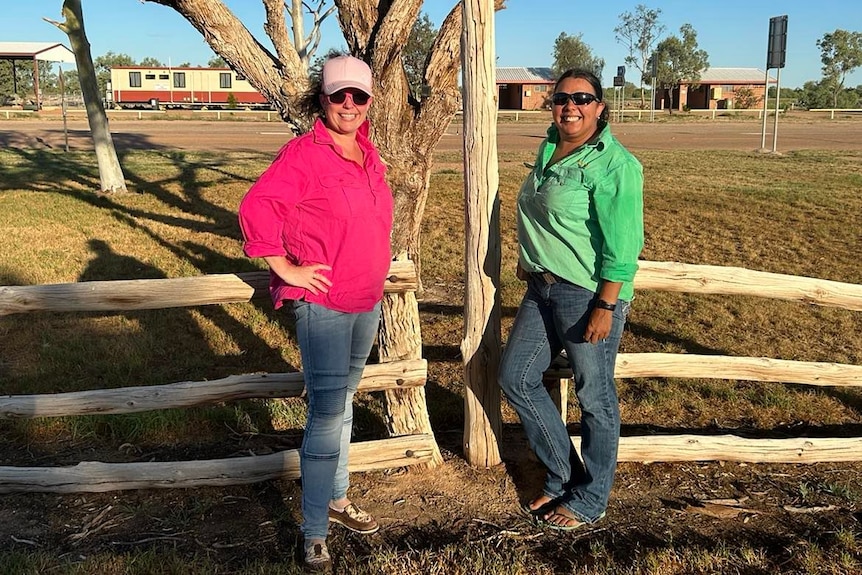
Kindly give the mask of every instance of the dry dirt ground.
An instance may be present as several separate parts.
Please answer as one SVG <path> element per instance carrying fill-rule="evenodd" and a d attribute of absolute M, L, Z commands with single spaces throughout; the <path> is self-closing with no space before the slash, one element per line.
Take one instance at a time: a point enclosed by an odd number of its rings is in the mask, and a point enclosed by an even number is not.
<path fill-rule="evenodd" d="M 570 534 L 549 533 L 527 522 L 518 512 L 519 504 L 540 491 L 543 473 L 527 451 L 519 426 L 507 424 L 501 441 L 504 464 L 491 469 L 473 469 L 463 461 L 460 429 L 435 429 L 447 462 L 432 472 L 395 470 L 354 475 L 352 495 L 378 517 L 383 529 L 367 539 L 334 529 L 333 548 L 343 556 L 361 558 L 385 552 L 435 551 L 449 544 L 490 546 L 532 556 L 553 571 L 569 572 L 573 565 L 589 565 L 598 552 L 610 556 L 622 570 L 652 550 L 703 548 L 707 553 L 749 547 L 767 552 L 769 568 L 745 570 L 752 573 L 801 572 L 798 555 L 807 546 L 818 545 L 828 553 L 834 546 L 837 532 L 861 532 L 859 464 L 776 465 L 727 463 L 621 464 L 606 520 L 593 527 Z M 299 532 L 299 488 L 295 481 L 272 481 L 254 485 L 190 490 L 145 490 L 96 494 L 0 494 L 0 552 L 36 550 L 73 560 L 99 553 L 114 554 L 174 550 L 184 556 L 207 556 L 229 572 L 251 560 L 292 561 Z M 119 149 L 144 148 L 275 151 L 289 136 L 287 128 L 277 123 L 112 121 L 113 136 Z M 760 123 L 752 121 L 679 124 L 624 124 L 614 130 L 628 147 L 754 149 L 760 145 Z M 120 456 L 115 448 L 70 443 L 37 449 L 0 439 L 0 466 L 68 465 L 80 460 L 129 460 L 129 452 Z M 779 150 L 807 148 L 858 148 L 862 143 L 862 121 L 817 122 L 793 121 L 779 126 Z M 246 437 L 229 446 L 163 447 L 144 456 L 156 460 L 201 459 L 295 447 L 296 438 Z M 58 121 L 0 121 L 0 146 L 60 149 L 63 145 L 63 129 Z M 510 123 L 500 125 L 500 150 L 536 149 L 545 124 Z M 442 382 L 461 377 L 456 343 L 448 357 L 434 358 L 429 379 L 429 397 L 446 392 Z M 89 146 L 87 125 L 77 122 L 69 124 L 71 148 L 84 150 Z M 455 125 L 440 146 L 454 152 L 461 146 Z M 701 505 L 718 499 L 723 505 Z"/>
<path fill-rule="evenodd" d="M 276 152 L 291 136 L 291 131 L 281 122 L 237 121 L 181 121 L 138 120 L 121 118 L 111 120 L 111 128 L 115 146 L 119 149 L 161 149 Z M 755 150 L 761 148 L 763 123 L 753 118 L 742 121 L 700 119 L 687 121 L 629 122 L 613 126 L 614 133 L 630 150 L 651 149 Z M 862 145 L 862 117 L 831 120 L 792 116 L 779 118 L 775 147 L 778 152 L 803 149 L 859 149 Z M 45 120 L 0 120 L 0 145 L 7 147 L 63 150 L 67 138 L 71 150 L 93 149 L 87 120 L 77 115 L 68 120 L 66 130 L 58 117 Z M 547 121 L 526 121 L 499 123 L 498 128 L 498 148 L 501 152 L 535 150 L 545 134 Z M 438 147 L 438 151 L 460 151 L 462 144 L 459 124 L 453 122 Z M 766 126 L 765 149 L 772 150 L 774 124 L 771 117 Z"/>

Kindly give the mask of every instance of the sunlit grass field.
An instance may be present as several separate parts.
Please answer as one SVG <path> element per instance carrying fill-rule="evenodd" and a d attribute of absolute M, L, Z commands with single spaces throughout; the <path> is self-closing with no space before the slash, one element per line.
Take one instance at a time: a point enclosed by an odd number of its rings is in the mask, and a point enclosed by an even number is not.
<path fill-rule="evenodd" d="M 270 155 L 132 152 L 121 159 L 132 194 L 97 196 L 98 172 L 92 154 L 0 149 L 0 286 L 119 279 L 174 277 L 256 270 L 263 264 L 243 257 L 235 210 L 242 196 L 271 160 Z M 862 284 L 862 152 L 794 152 L 779 156 L 741 152 L 639 151 L 645 174 L 645 260 L 730 266 Z M 0 394 L 31 394 L 214 379 L 240 373 L 289 371 L 301 368 L 289 318 L 272 311 L 268 300 L 244 304 L 115 314 L 35 314 L 0 317 Z M 754 297 L 712 296 L 642 291 L 636 296 L 622 351 L 712 354 L 862 364 L 862 313 Z M 826 429 L 862 426 L 862 391 L 769 383 L 669 378 L 619 380 L 624 428 L 781 431 L 800 426 Z M 192 446 L 221 458 L 232 435 L 301 429 L 305 409 L 300 399 L 274 402 L 248 401 L 205 408 L 116 416 L 88 416 L 28 421 L 0 420 L 0 441 L 30 445 L 62 459 L 71 451 L 97 445 L 122 460 L 121 445 L 133 444 L 143 451 L 154 445 Z M 464 238 L 461 156 L 440 153 L 432 176 L 422 238 L 422 330 L 429 366 L 429 409 L 434 430 L 459 429 L 462 425 L 460 345 Z M 0 572 L 134 573 L 293 573 L 295 566 L 260 563 L 229 571 L 203 558 L 191 565 L 183 556 L 141 554 L 90 557 L 71 566 L 45 552 L 0 555 Z M 501 547 L 448 545 L 435 553 L 378 555 L 357 573 L 551 573 L 509 542 Z M 645 556 L 636 567 L 615 565 L 596 548 L 594 570 L 571 573 L 691 573 L 768 572 L 770 563 L 762 548 L 744 545 L 721 554 L 692 547 L 671 548 Z M 515 275 L 514 200 L 533 151 L 500 156 L 503 340 L 523 291 Z M 829 554 L 815 546 L 798 564 L 812 564 L 811 573 L 851 573 L 862 564 L 858 534 L 839 531 Z M 356 423 L 358 439 L 379 437 L 383 429 L 379 397 L 362 397 Z M 516 417 L 506 408 L 504 418 L 513 423 Z M 859 503 L 858 488 L 849 497 Z"/>

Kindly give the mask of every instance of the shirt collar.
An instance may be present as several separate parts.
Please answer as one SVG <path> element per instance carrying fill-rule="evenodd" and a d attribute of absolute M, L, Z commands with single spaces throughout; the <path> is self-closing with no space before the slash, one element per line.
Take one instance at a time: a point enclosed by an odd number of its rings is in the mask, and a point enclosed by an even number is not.
<path fill-rule="evenodd" d="M 581 145 L 579 148 L 586 148 L 590 147 L 595 148 L 599 151 L 602 151 L 606 145 L 606 141 L 610 134 L 608 123 L 603 120 L 599 120 L 599 128 L 588 141 Z M 547 130 L 548 141 L 555 146 L 560 142 L 559 132 L 556 124 L 552 123 Z"/>

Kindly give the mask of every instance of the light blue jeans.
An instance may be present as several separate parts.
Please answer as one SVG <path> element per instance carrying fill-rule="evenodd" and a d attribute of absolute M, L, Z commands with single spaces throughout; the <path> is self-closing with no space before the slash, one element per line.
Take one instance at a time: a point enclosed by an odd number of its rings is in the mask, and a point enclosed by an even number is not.
<path fill-rule="evenodd" d="M 297 336 L 301 353 L 308 403 L 308 416 L 300 453 L 303 521 L 302 528 L 305 538 L 327 538 L 329 523 L 328 516 L 329 502 L 345 497 L 349 486 L 348 469 L 348 458 L 353 418 L 353 399 L 379 326 L 380 308 L 379 302 L 372 311 L 363 313 L 343 313 L 303 301 L 295 301 L 294 306 Z"/>
<path fill-rule="evenodd" d="M 600 519 L 606 509 L 616 469 L 620 424 L 619 406 L 614 378 L 614 365 L 630 303 L 618 300 L 609 337 L 595 344 L 583 341 L 583 336 L 596 296 L 594 292 L 564 281 L 548 285 L 531 274 L 527 283 L 527 291 L 519 307 L 501 362 L 499 384 L 519 416 L 532 449 L 548 470 L 543 493 L 568 509 L 582 522 L 592 523 Z M 543 384 L 543 373 L 561 350 L 565 348 L 574 375 L 575 389 L 581 412 L 581 460 L 573 447 L 567 429 Z"/>

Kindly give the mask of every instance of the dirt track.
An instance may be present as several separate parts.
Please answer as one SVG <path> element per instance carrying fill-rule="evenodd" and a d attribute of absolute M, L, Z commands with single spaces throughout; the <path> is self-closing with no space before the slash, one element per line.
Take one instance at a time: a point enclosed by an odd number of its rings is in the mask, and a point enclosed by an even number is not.
<path fill-rule="evenodd" d="M 126 120 L 111 120 L 111 129 L 117 149 L 160 149 L 275 152 L 292 136 L 289 127 L 279 122 L 237 121 L 200 121 Z M 630 122 L 614 125 L 613 132 L 631 150 L 648 149 L 756 150 L 762 146 L 762 122 L 755 120 L 701 119 L 692 121 Z M 789 118 L 778 122 L 777 152 L 805 149 L 862 149 L 862 119 L 841 120 Z M 0 120 L 0 146 L 15 148 L 64 149 L 64 124 L 58 119 L 44 120 Z M 534 150 L 544 136 L 547 124 L 523 121 L 498 124 L 498 147 L 500 151 Z M 67 123 L 70 150 L 84 150 L 93 148 L 86 120 L 76 118 Z M 438 151 L 457 151 L 461 149 L 460 124 L 452 124 L 438 147 Z M 767 123 L 766 148 L 772 149 L 773 139 L 771 118 Z"/>

